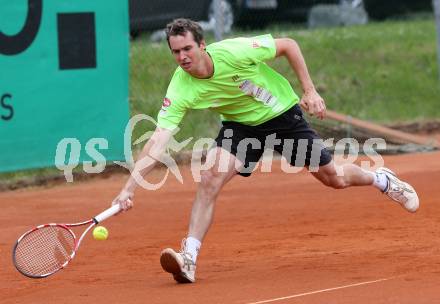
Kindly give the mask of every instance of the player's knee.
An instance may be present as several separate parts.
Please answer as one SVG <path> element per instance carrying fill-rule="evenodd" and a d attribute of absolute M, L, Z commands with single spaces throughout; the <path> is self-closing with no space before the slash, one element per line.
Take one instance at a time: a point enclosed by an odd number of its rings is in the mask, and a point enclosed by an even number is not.
<path fill-rule="evenodd" d="M 343 178 L 337 175 L 336 172 L 328 174 L 323 173 L 321 172 L 320 174 L 316 176 L 325 186 L 330 187 L 336 189 L 342 189 L 347 187 L 346 183 Z"/>
<path fill-rule="evenodd" d="M 314 176 L 324 184 L 325 186 L 330 187 L 336 189 L 342 189 L 348 187 L 348 185 L 346 181 L 343 176 L 338 176 L 336 168 L 333 164 L 329 164 L 329 165 L 322 167 L 318 172 L 314 173 Z"/>
<path fill-rule="evenodd" d="M 347 187 L 347 185 L 342 177 L 340 177 L 336 175 L 335 175 L 328 178 L 327 183 L 324 183 L 329 187 L 330 187 L 334 189 L 343 189 Z"/>
<path fill-rule="evenodd" d="M 221 174 L 212 170 L 206 170 L 201 172 L 201 180 L 200 184 L 204 189 L 214 191 L 220 188 L 223 182 Z"/>

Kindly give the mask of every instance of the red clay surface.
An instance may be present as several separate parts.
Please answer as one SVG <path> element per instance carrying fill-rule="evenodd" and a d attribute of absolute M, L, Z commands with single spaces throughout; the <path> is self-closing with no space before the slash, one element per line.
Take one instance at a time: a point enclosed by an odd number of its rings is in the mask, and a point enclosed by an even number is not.
<path fill-rule="evenodd" d="M 92 240 L 91 234 L 86 237 L 76 257 L 68 267 L 50 278 L 37 280 L 25 278 L 16 271 L 11 262 L 11 249 L 17 237 L 33 225 L 49 222 L 72 222 L 84 220 L 102 211 L 119 191 L 127 176 L 117 175 L 105 180 L 97 180 L 45 189 L 39 188 L 0 193 L 1 210 L 0 221 L 0 303 L 15 303 L 240 303 L 245 304 L 387 278 L 391 280 L 269 302 L 277 303 L 440 303 L 440 203 L 440 152 L 386 157 L 385 165 L 395 170 L 399 176 L 413 184 L 418 191 L 422 208 L 415 214 L 410 214 L 371 187 L 335 190 L 324 187 L 308 173 L 288 174 L 281 172 L 277 163 L 273 165 L 274 173 L 257 173 L 248 179 L 237 177 L 226 187 L 219 197 L 214 224 L 204 243 L 198 262 L 197 283 L 190 285 L 178 285 L 160 268 L 159 253 L 165 247 L 179 247 L 181 238 L 185 236 L 192 200 L 196 186 L 192 179 L 188 168 L 183 168 L 184 184 L 179 183 L 171 176 L 165 186 L 156 191 L 138 190 L 136 196 L 136 205 L 132 211 L 108 220 L 103 224 L 110 230 L 110 237 L 106 242 Z M 158 170 L 153 174 L 160 178 L 163 171 Z"/>

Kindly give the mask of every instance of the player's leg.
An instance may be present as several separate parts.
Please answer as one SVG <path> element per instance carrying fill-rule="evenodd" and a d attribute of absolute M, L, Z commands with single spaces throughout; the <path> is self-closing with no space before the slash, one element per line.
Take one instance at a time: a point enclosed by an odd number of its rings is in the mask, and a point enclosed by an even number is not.
<path fill-rule="evenodd" d="M 237 174 L 236 165 L 241 166 L 241 162 L 233 155 L 227 151 L 219 147 L 217 147 L 210 150 L 207 156 L 207 162 L 210 158 L 214 158 L 214 166 L 210 169 L 201 172 L 201 178 L 193 204 L 192 209 L 190 222 L 188 236 L 196 239 L 202 242 L 212 222 L 214 212 L 215 202 L 219 193 L 223 186 Z"/>
<path fill-rule="evenodd" d="M 320 181 L 325 185 L 337 189 L 341 189 L 346 188 L 352 186 L 361 186 L 372 185 L 375 179 L 373 172 L 366 171 L 356 165 L 352 164 L 346 164 L 342 165 L 338 168 L 334 161 L 329 161 L 331 162 L 318 168 L 320 169 L 316 172 L 311 172 L 315 178 L 316 178 Z M 384 190 L 386 186 L 386 182 L 385 184 L 381 190 Z"/>
<path fill-rule="evenodd" d="M 397 178 L 394 172 L 386 168 L 380 168 L 374 172 L 365 170 L 354 164 L 345 164 L 338 167 L 332 160 L 329 164 L 319 167 L 318 172 L 312 172 L 313 176 L 326 185 L 336 189 L 341 189 L 353 186 L 363 186 L 372 185 L 387 195 L 393 200 L 397 202 L 409 212 L 415 212 L 419 207 L 419 200 L 416 192 L 411 185 Z"/>
<path fill-rule="evenodd" d="M 345 164 L 338 167 L 332 160 L 330 153 L 324 146 L 321 139 L 315 131 L 311 129 L 307 122 L 303 117 L 301 110 L 297 105 L 283 115 L 287 118 L 284 122 L 280 120 L 273 123 L 275 129 L 277 127 L 277 136 L 285 143 L 275 149 L 284 155 L 288 146 L 287 153 L 291 156 L 290 161 L 291 165 L 297 166 L 300 159 L 299 165 L 304 165 L 309 168 L 320 168 L 317 172 L 310 170 L 314 176 L 324 184 L 333 188 L 340 189 L 352 186 L 362 186 L 373 185 L 392 199 L 400 204 L 407 210 L 414 213 L 419 207 L 419 200 L 417 194 L 411 185 L 398 179 L 394 172 L 386 168 L 380 168 L 374 172 L 364 170 L 358 166 L 353 164 Z M 287 140 L 293 140 L 296 142 L 291 146 L 285 144 Z M 289 124 L 289 128 L 282 128 L 282 123 Z"/>
<path fill-rule="evenodd" d="M 231 153 L 219 147 L 215 147 L 208 152 L 207 159 L 208 162 L 213 161 L 214 164 L 212 168 L 201 172 L 201 178 L 193 205 L 191 215 L 188 237 L 183 240 L 180 252 L 177 252 L 170 248 L 163 250 L 161 254 L 161 264 L 164 270 L 172 274 L 175 280 L 180 283 L 191 283 L 195 282 L 196 261 L 201 244 L 212 222 L 215 204 L 218 195 L 222 187 L 237 174 L 236 165 L 236 160 L 238 165 L 241 163 Z"/>
<path fill-rule="evenodd" d="M 201 181 L 198 187 L 191 214 L 188 236 L 182 243 L 182 247 L 180 252 L 176 252 L 170 248 L 165 249 L 161 255 L 161 264 L 164 270 L 172 274 L 176 281 L 182 283 L 191 283 L 195 281 L 196 260 L 203 240 L 211 225 L 214 214 L 215 203 L 218 195 L 223 186 L 234 177 L 237 173 L 243 176 L 250 176 L 253 167 L 262 155 L 263 151 L 261 147 L 257 144 L 255 149 L 247 149 L 248 145 L 248 127 L 235 123 L 230 123 L 224 126 L 216 139 L 217 147 L 211 149 L 207 156 L 207 162 L 214 164 L 211 169 L 201 172 Z"/>

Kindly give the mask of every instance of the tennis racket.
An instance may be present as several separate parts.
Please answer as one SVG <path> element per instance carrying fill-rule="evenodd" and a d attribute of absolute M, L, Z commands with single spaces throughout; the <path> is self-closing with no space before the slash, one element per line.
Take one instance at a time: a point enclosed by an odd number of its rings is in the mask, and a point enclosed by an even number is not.
<path fill-rule="evenodd" d="M 99 223 L 121 211 L 120 204 L 116 204 L 99 214 L 93 218 L 83 222 L 68 224 L 61 224 L 51 223 L 38 226 L 24 233 L 17 241 L 13 249 L 13 263 L 17 270 L 22 274 L 30 278 L 44 278 L 53 274 L 66 267 L 74 257 L 83 239 L 90 229 Z M 89 225 L 78 239 L 70 228 L 82 226 Z"/>

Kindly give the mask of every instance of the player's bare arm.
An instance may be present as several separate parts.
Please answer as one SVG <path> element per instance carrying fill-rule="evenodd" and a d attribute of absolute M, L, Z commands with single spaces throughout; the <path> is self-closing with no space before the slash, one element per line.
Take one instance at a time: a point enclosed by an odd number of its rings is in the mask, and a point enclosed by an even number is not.
<path fill-rule="evenodd" d="M 137 183 L 132 173 L 138 173 L 144 177 L 153 169 L 164 152 L 169 141 L 172 135 L 172 131 L 164 128 L 157 127 L 151 138 L 148 141 L 143 148 L 134 166 L 133 171 L 122 190 L 112 203 L 113 204 L 119 204 L 123 210 L 129 210 L 133 205 L 134 192 L 137 186 Z"/>
<path fill-rule="evenodd" d="M 276 49 L 276 57 L 286 57 L 299 80 L 303 91 L 303 95 L 300 102 L 301 107 L 311 115 L 316 115 L 319 119 L 324 119 L 326 109 L 325 102 L 321 96 L 317 92 L 309 74 L 307 66 L 299 46 L 297 42 L 290 38 L 281 38 L 275 39 Z"/>

